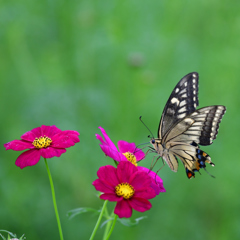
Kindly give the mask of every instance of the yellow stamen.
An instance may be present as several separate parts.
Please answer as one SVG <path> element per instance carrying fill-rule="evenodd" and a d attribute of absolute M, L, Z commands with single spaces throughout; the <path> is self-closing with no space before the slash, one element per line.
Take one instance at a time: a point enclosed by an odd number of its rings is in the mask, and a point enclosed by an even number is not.
<path fill-rule="evenodd" d="M 133 154 L 129 152 L 126 152 L 122 154 L 127 158 L 128 162 L 129 161 L 136 166 L 137 166 L 137 160 L 135 156 L 134 154 L 133 156 Z"/>
<path fill-rule="evenodd" d="M 44 137 L 41 136 L 40 138 L 35 138 L 35 139 L 32 144 L 37 148 L 39 149 L 48 147 L 51 143 L 52 141 L 52 140 L 44 135 Z"/>
<path fill-rule="evenodd" d="M 134 186 L 129 185 L 131 184 L 125 183 L 120 183 L 122 184 L 118 184 L 115 188 L 115 193 L 119 196 L 123 196 L 124 199 L 129 199 L 133 196 L 135 191 L 133 187 Z"/>

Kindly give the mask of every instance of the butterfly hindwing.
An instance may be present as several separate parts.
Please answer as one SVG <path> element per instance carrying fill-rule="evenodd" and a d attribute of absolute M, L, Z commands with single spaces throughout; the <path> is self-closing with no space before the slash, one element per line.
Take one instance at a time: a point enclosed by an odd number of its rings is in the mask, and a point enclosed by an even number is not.
<path fill-rule="evenodd" d="M 178 161 L 176 157 L 173 152 L 169 152 L 168 154 L 165 154 L 162 156 L 163 158 L 166 162 L 172 171 L 177 172 L 178 168 Z"/>
<path fill-rule="evenodd" d="M 167 132 L 170 128 L 182 119 L 191 113 L 195 111 L 195 110 L 198 105 L 198 73 L 194 72 L 190 73 L 182 78 L 176 86 L 172 92 L 167 102 L 163 111 L 159 126 L 158 133 L 158 137 L 161 139 Z"/>
<path fill-rule="evenodd" d="M 205 163 L 209 163 L 210 165 L 214 166 L 209 155 L 200 149 L 198 145 L 194 142 L 191 144 L 187 144 L 180 142 L 178 143 L 174 143 L 169 152 L 171 152 L 175 157 L 177 156 L 182 162 L 186 170 L 186 175 L 187 173 L 188 178 L 194 177 L 195 176 L 195 172 L 199 172 L 200 168 L 204 168 L 204 170 L 206 166 Z"/>

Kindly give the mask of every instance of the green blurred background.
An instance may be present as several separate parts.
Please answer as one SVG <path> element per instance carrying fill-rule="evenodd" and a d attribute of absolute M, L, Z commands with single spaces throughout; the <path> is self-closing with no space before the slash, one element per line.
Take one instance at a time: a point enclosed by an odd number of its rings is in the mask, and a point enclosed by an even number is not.
<path fill-rule="evenodd" d="M 166 191 L 151 201 L 153 206 L 150 211 L 143 213 L 133 212 L 133 219 L 142 216 L 148 216 L 137 227 L 129 228 L 117 223 L 111 238 L 116 240 L 127 239 L 198 239 L 240 239 L 239 168 L 240 168 L 238 138 L 239 131 L 240 49 L 240 1 L 187 0 L 115 1 L 99 1 L 85 0 L 55 1 L 9 0 L 0 2 L 0 97 L 1 119 L 0 132 L 1 136 L 0 167 L 0 229 L 5 229 L 32 240 L 49 239 L 59 239 L 48 178 L 43 159 L 36 165 L 22 170 L 13 164 L 21 152 L 5 151 L 3 144 L 14 139 L 19 139 L 23 133 L 41 125 L 55 125 L 63 130 L 76 130 L 80 132 L 81 142 L 69 149 L 59 158 L 48 159 L 55 186 L 57 200 L 65 239 L 88 239 L 97 220 L 97 216 L 91 213 L 82 214 L 71 220 L 66 217 L 67 211 L 79 207 L 91 207 L 99 209 L 102 205 L 92 184 L 96 178 L 96 172 L 101 165 L 112 164 L 111 159 L 104 156 L 95 137 L 95 133 L 101 133 L 97 126 L 103 126 L 115 144 L 120 139 L 139 144 L 148 141 L 148 132 L 138 119 L 140 115 L 156 136 L 159 120 L 166 101 L 177 82 L 186 74 L 193 71 L 199 72 L 200 78 L 199 95 L 200 107 L 217 104 L 227 105 L 227 112 L 221 124 L 218 137 L 212 146 L 202 147 L 211 157 L 216 167 L 207 166 L 207 170 L 217 178 L 212 178 L 204 171 L 194 179 L 188 180 L 181 162 L 178 173 L 174 173 L 166 166 L 159 173 L 163 180 Z M 152 154 L 142 164 L 147 167 L 151 165 Z M 95 239 L 102 239 L 103 229 L 99 229 Z M 115 205 L 109 204 L 109 212 Z M 163 165 L 159 162 L 155 170 Z"/>

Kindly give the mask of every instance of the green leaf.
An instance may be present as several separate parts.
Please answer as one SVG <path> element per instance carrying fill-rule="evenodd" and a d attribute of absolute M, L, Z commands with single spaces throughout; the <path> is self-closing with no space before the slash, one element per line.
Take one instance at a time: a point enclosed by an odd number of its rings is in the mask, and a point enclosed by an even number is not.
<path fill-rule="evenodd" d="M 84 208 L 79 208 L 71 210 L 67 212 L 67 216 L 69 219 L 69 220 L 80 214 L 88 212 L 92 212 L 97 214 L 101 211 L 100 210 L 92 209 L 94 208 L 82 207 Z"/>
<path fill-rule="evenodd" d="M 147 216 L 145 216 L 137 218 L 134 220 L 133 221 L 128 218 L 129 219 L 121 218 L 123 219 L 118 218 L 118 221 L 122 224 L 128 227 L 132 227 L 137 225 L 138 224 L 140 220 L 147 218 Z"/>
<path fill-rule="evenodd" d="M 10 236 L 16 238 L 16 235 L 6 230 L 0 230 L 0 232 L 5 232 L 8 233 L 8 239 L 10 239 Z M 0 235 L 5 240 L 5 238 L 1 234 Z M 9 235 L 11 235 L 9 236 Z"/>
<path fill-rule="evenodd" d="M 1 234 L 0 235 L 1 236 L 3 240 L 6 240 L 4 236 Z"/>
<path fill-rule="evenodd" d="M 108 219 L 101 224 L 100 228 L 101 228 L 108 223 L 108 222 L 113 220 L 115 218 L 110 218 Z"/>
<path fill-rule="evenodd" d="M 0 230 L 0 232 L 4 232 L 8 233 L 8 238 L 6 239 L 1 233 L 0 236 L 1 236 L 3 240 L 10 240 L 13 238 L 11 237 L 16 238 L 17 238 L 17 235 L 10 232 L 6 230 Z M 27 238 L 24 238 L 24 233 L 19 239 L 19 240 L 23 240 Z"/>
<path fill-rule="evenodd" d="M 24 233 L 19 239 L 19 240 L 23 240 L 27 238 L 24 237 Z"/>

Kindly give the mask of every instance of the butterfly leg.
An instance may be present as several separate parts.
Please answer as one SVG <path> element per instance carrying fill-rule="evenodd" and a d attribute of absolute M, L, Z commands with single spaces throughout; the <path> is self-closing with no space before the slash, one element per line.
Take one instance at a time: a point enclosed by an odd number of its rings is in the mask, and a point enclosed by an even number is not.
<path fill-rule="evenodd" d="M 154 153 L 152 152 L 156 153 L 156 151 L 153 147 L 147 146 L 146 147 L 150 147 L 149 148 L 146 153 L 145 155 L 147 155 L 149 153 Z M 142 147 L 142 149 L 143 149 L 143 148 Z M 144 148 L 145 148 L 145 147 L 144 147 Z"/>
<path fill-rule="evenodd" d="M 152 170 L 156 164 L 159 158 L 161 158 L 161 156 L 157 155 L 155 155 L 152 160 L 150 168 L 150 171 L 152 171 Z M 155 161 L 154 163 L 154 160 L 156 156 L 157 158 Z M 158 156 L 159 157 L 157 157 L 157 156 Z"/>
<path fill-rule="evenodd" d="M 157 170 L 156 175 L 157 175 L 160 170 L 165 166 L 165 162 L 162 158 L 163 165 L 162 168 L 161 166 L 159 170 Z"/>
<path fill-rule="evenodd" d="M 157 181 L 156 176 L 157 176 L 159 171 L 165 166 L 165 162 L 162 158 L 163 166 L 159 169 L 157 171 L 155 177 L 155 181 L 157 184 Z M 158 157 L 158 159 L 159 159 L 159 158 Z"/>

